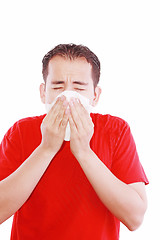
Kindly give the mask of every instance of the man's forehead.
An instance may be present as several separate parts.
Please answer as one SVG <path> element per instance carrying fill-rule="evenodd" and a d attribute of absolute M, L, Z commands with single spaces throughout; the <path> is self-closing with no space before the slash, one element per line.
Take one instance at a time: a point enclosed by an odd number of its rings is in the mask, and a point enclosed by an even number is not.
<path fill-rule="evenodd" d="M 48 68 L 48 73 L 52 75 L 61 75 L 70 74 L 74 76 L 75 75 L 82 75 L 87 77 L 91 76 L 92 67 L 90 63 L 89 64 L 85 58 L 78 58 L 71 60 L 70 59 L 59 56 L 55 56 L 50 60 Z"/>

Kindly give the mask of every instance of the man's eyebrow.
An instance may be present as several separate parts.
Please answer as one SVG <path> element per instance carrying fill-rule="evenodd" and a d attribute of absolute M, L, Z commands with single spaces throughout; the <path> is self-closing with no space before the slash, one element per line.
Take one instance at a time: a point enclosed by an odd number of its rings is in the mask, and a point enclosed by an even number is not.
<path fill-rule="evenodd" d="M 75 84 L 82 85 L 88 85 L 88 83 L 77 81 L 72 82 Z"/>
<path fill-rule="evenodd" d="M 73 84 L 83 85 L 85 85 L 83 86 L 88 85 L 88 83 L 77 81 L 73 81 Z M 52 81 L 51 84 L 64 84 L 64 81 Z"/>
<path fill-rule="evenodd" d="M 65 82 L 63 81 L 52 81 L 51 84 L 63 84 Z"/>

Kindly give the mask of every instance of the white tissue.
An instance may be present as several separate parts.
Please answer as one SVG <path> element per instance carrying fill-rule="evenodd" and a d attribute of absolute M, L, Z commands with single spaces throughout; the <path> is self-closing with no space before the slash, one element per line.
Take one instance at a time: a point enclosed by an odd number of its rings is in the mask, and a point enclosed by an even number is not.
<path fill-rule="evenodd" d="M 65 96 L 68 102 L 69 102 L 71 98 L 77 98 L 79 99 L 81 103 L 88 112 L 89 113 L 91 113 L 93 111 L 93 107 L 94 106 L 90 105 L 90 100 L 82 95 L 75 91 L 64 91 L 60 94 L 59 94 L 51 104 L 46 103 L 45 106 L 45 108 L 47 112 L 47 114 L 55 103 L 58 97 L 62 96 L 63 95 Z M 64 139 L 66 141 L 70 141 L 70 128 L 69 121 L 66 128 L 66 131 Z"/>

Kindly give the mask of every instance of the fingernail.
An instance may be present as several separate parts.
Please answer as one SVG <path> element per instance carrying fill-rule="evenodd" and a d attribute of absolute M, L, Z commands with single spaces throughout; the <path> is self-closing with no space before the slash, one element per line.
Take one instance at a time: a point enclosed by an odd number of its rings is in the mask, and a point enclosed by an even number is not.
<path fill-rule="evenodd" d="M 59 98 L 63 101 L 65 100 L 65 96 L 63 95 Z"/>
<path fill-rule="evenodd" d="M 70 102 L 69 101 L 70 106 L 73 106 L 74 104 L 74 100 L 72 98 Z"/>
<path fill-rule="evenodd" d="M 70 114 L 70 109 L 68 107 L 65 111 L 66 116 L 67 115 Z"/>
<path fill-rule="evenodd" d="M 67 106 L 68 105 L 68 101 L 66 99 L 63 103 L 63 106 Z"/>
<path fill-rule="evenodd" d="M 60 101 L 60 97 L 59 96 L 56 100 L 56 101 Z"/>

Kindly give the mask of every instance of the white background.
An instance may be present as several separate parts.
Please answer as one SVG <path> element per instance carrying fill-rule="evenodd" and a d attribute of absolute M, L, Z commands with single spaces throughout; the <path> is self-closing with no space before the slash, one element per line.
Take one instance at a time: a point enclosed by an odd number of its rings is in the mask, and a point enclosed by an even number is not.
<path fill-rule="evenodd" d="M 38 115 L 44 113 L 44 108 L 40 101 L 39 94 L 39 86 L 42 81 L 41 70 L 41 62 L 43 55 L 56 45 L 60 43 L 69 43 L 84 44 L 97 54 L 101 62 L 102 67 L 100 85 L 102 89 L 102 94 L 96 111 L 103 113 L 109 113 L 120 117 L 126 120 L 129 124 L 136 142 L 139 155 L 144 168 L 150 182 L 147 188 L 149 206 L 142 226 L 136 232 L 129 232 L 126 227 L 122 226 L 120 240 L 135 240 L 147 239 L 149 240 L 153 238 L 160 239 L 159 228 L 160 201 L 159 180 L 159 166 L 160 156 L 159 152 L 160 146 L 159 138 L 160 134 L 160 99 L 159 95 L 160 65 L 160 12 L 159 1 L 137 0 L 132 1 L 128 0 L 116 1 L 89 1 L 85 0 L 77 1 L 73 0 L 61 1 L 47 1 L 30 0 L 24 1 L 16 0 L 12 1 L 6 0 L 0 2 L 0 117 L 0 140 L 11 125 L 16 121 L 24 117 Z M 9 240 L 12 217 L 0 226 L 0 239 L 5 240 Z"/>

